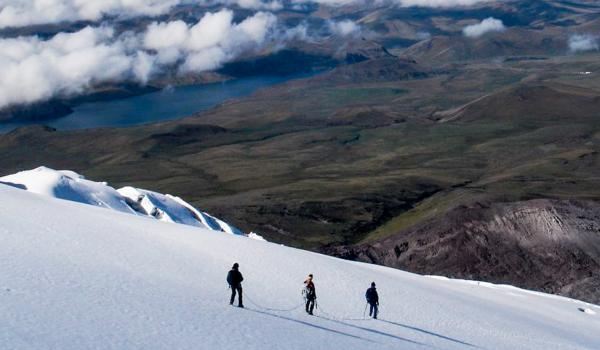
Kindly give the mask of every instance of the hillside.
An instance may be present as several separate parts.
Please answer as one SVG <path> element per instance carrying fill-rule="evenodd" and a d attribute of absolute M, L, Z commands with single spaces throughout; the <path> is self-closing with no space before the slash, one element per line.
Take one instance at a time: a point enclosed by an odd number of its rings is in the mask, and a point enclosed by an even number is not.
<path fill-rule="evenodd" d="M 600 217 L 600 204 L 592 201 L 538 200 L 507 203 L 474 202 L 468 205 L 456 205 L 441 215 L 424 218 L 417 225 L 396 229 L 395 233 L 383 238 L 372 238 L 368 241 L 352 247 L 336 248 L 329 252 L 349 259 L 370 262 L 426 274 L 439 274 L 455 278 L 484 279 L 491 282 L 511 284 L 555 294 L 566 295 L 593 302 L 600 302 L 600 297 L 597 292 L 600 284 L 596 271 L 600 270 L 600 243 L 598 237 Z M 388 226 L 399 225 L 419 215 L 419 208 L 390 222 Z"/>
<path fill-rule="evenodd" d="M 92 206 L 42 196 L 0 184 L 3 209 L 0 213 L 0 272 L 2 276 L 0 341 L 6 349 L 78 348 L 129 349 L 254 349 L 274 348 L 297 349 L 330 349 L 332 345 L 347 349 L 362 349 L 366 347 L 416 349 L 432 348 L 459 349 L 483 348 L 494 349 L 593 349 L 599 346 L 600 307 L 569 299 L 525 291 L 513 287 L 419 276 L 388 268 L 346 261 L 273 244 L 181 225 L 170 224 Z M 225 274 L 233 261 L 238 261 L 245 276 L 246 310 L 227 306 L 228 291 L 225 284 Z M 317 316 L 312 317 L 295 308 L 303 304 L 299 293 L 304 275 L 314 273 L 319 298 Z M 363 320 L 363 291 L 373 279 L 377 282 L 381 300 L 380 320 Z"/>

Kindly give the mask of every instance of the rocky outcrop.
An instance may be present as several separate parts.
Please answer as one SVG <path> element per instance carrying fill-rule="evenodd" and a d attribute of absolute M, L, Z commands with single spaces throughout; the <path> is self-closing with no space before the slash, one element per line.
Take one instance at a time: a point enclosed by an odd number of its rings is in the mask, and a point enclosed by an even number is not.
<path fill-rule="evenodd" d="M 443 215 L 374 243 L 332 249 L 331 253 L 349 259 L 370 262 L 400 268 L 419 273 L 511 284 L 521 287 L 572 297 L 596 303 L 600 302 L 600 203 L 589 201 L 550 200 L 541 199 L 519 202 L 464 205 L 456 207 Z"/>

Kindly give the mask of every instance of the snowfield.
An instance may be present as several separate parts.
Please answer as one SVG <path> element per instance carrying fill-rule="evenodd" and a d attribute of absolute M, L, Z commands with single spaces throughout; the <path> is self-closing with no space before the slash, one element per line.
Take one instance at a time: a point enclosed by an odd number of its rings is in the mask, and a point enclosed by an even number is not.
<path fill-rule="evenodd" d="M 13 349 L 345 349 L 600 349 L 600 307 L 575 300 L 517 289 L 513 287 L 421 276 L 383 267 L 346 261 L 278 245 L 191 226 L 177 225 L 127 213 L 45 196 L 0 184 L 0 349 Z M 244 278 L 245 310 L 229 306 L 225 276 L 233 262 L 239 262 Z M 318 298 L 317 316 L 308 316 L 302 311 L 301 283 L 309 272 L 314 274 Z M 371 281 L 377 282 L 381 303 L 380 320 L 363 320 L 364 293 Z"/>

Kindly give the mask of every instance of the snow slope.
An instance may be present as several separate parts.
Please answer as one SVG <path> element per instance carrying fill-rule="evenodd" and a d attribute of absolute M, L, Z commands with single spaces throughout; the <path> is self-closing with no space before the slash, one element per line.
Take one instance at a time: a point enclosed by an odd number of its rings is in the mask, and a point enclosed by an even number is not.
<path fill-rule="evenodd" d="M 565 298 L 529 292 L 512 287 L 427 277 L 382 267 L 346 261 L 278 245 L 206 230 L 200 235 L 196 227 L 168 223 L 39 195 L 0 184 L 0 348 L 8 349 L 346 349 L 600 349 L 600 307 Z M 238 261 L 245 278 L 246 310 L 229 306 L 225 276 L 232 263 Z M 319 306 L 314 317 L 303 314 L 300 290 L 307 273 L 314 273 Z M 371 281 L 377 281 L 381 302 L 380 320 L 363 320 L 364 292 Z"/>
<path fill-rule="evenodd" d="M 248 235 L 231 225 L 208 214 L 198 210 L 180 198 L 173 196 L 127 186 L 117 190 L 103 182 L 96 182 L 88 180 L 83 176 L 71 171 L 65 170 L 57 171 L 43 166 L 38 168 L 6 176 L 0 178 L 0 183 L 8 184 L 36 193 L 52 197 L 73 201 L 137 215 L 141 215 L 167 222 L 183 224 L 239 235 L 245 235 L 262 241 L 262 237 L 253 233 Z"/>
<path fill-rule="evenodd" d="M 87 180 L 82 176 L 72 171 L 65 170 L 59 171 L 44 167 L 39 167 L 32 170 L 24 171 L 11 175 L 1 177 L 0 181 L 6 183 L 19 187 L 28 191 L 44 195 L 78 202 L 129 213 L 136 213 L 127 204 L 120 194 L 113 188 L 102 182 L 95 182 Z"/>

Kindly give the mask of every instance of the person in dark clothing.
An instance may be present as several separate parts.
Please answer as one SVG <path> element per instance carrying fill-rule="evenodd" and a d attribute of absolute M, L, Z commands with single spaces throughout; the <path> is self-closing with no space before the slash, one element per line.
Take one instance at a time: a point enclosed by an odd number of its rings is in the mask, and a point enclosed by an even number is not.
<path fill-rule="evenodd" d="M 313 275 L 309 274 L 307 279 L 304 282 L 305 287 L 303 292 L 306 302 L 305 309 L 306 311 L 309 315 L 313 315 L 313 311 L 315 306 L 316 294 L 315 286 L 313 282 Z"/>
<path fill-rule="evenodd" d="M 371 287 L 367 290 L 365 295 L 367 302 L 370 306 L 369 316 L 371 316 L 375 319 L 377 319 L 379 301 L 377 292 L 375 282 L 371 282 Z"/>
<path fill-rule="evenodd" d="M 241 283 L 243 280 L 243 275 L 238 271 L 239 265 L 238 263 L 234 263 L 231 270 L 228 273 L 227 277 L 227 281 L 231 290 L 230 306 L 231 304 L 232 306 L 237 292 L 238 296 L 238 307 L 243 308 L 242 293 L 242 287 Z"/>

